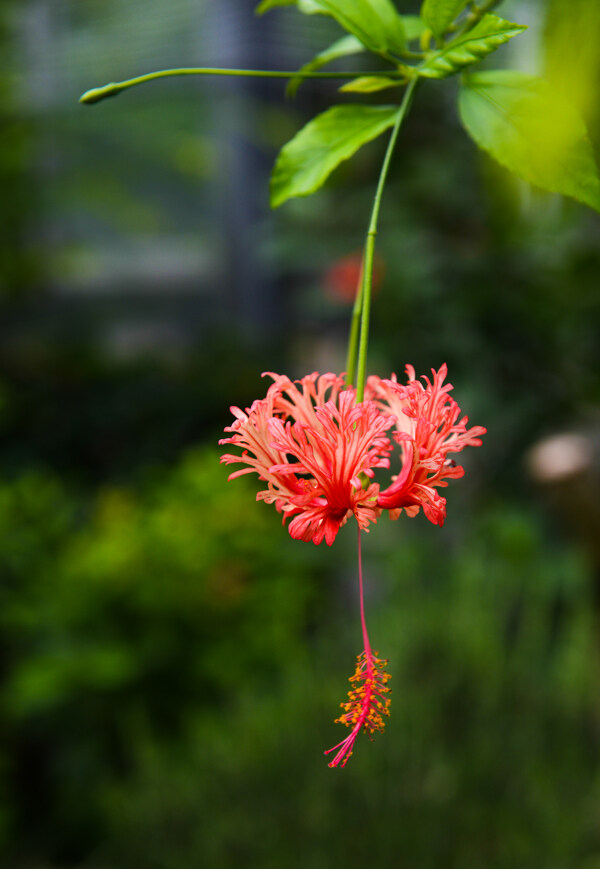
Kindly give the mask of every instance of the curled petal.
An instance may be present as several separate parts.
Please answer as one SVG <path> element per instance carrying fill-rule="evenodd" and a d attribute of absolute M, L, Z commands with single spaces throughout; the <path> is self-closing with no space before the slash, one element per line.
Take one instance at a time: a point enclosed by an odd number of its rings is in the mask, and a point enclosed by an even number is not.
<path fill-rule="evenodd" d="M 460 409 L 455 400 L 449 396 L 452 386 L 444 383 L 448 369 L 444 363 L 438 371 L 432 370 L 432 379 L 424 377 L 425 385 L 416 380 L 413 366 L 406 366 L 408 382 L 404 385 L 398 383 L 394 374 L 391 379 L 368 378 L 368 394 L 384 413 L 393 413 L 396 428 L 392 436 L 399 446 L 402 463 L 401 471 L 389 487 L 380 493 L 377 506 L 393 511 L 392 518 L 397 518 L 400 510 L 412 508 L 410 515 L 415 515 L 422 506 L 427 518 L 435 524 L 444 525 L 446 501 L 435 489 L 445 487 L 448 480 L 461 477 L 465 470 L 447 455 L 462 451 L 466 446 L 481 446 L 480 436 L 487 430 L 479 425 L 467 430 L 468 417 L 459 420 Z"/>
<path fill-rule="evenodd" d="M 377 506 L 378 484 L 370 482 L 376 468 L 389 468 L 389 455 L 393 448 L 386 432 L 394 423 L 393 416 L 383 413 L 373 401 L 357 403 L 354 389 L 343 389 L 343 377 L 332 374 L 319 375 L 315 372 L 295 382 L 284 376 L 268 373 L 273 380 L 264 399 L 255 402 L 245 411 L 232 407 L 235 420 L 225 431 L 232 435 L 219 442 L 243 448 L 241 455 L 227 453 L 220 459 L 224 464 L 239 463 L 247 466 L 233 473 L 229 479 L 254 471 L 268 486 L 257 494 L 257 499 L 273 503 L 289 523 L 289 533 L 296 538 L 331 545 L 340 527 L 354 514 L 361 528 L 365 528 L 378 517 L 381 511 Z"/>

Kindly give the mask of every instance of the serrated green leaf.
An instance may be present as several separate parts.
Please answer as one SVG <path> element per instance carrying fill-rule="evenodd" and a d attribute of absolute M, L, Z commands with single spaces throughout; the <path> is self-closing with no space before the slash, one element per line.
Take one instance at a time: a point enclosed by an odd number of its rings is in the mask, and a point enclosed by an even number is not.
<path fill-rule="evenodd" d="M 444 78 L 461 70 L 465 67 L 482 59 L 527 28 L 522 25 L 515 24 L 491 14 L 486 14 L 471 30 L 462 34 L 435 53 L 416 69 L 420 76 L 431 78 Z"/>
<path fill-rule="evenodd" d="M 352 35 L 347 35 L 339 39 L 327 48 L 318 54 L 298 71 L 300 75 L 291 79 L 287 87 L 287 92 L 288 96 L 294 96 L 303 80 L 300 74 L 304 73 L 317 71 L 329 63 L 342 57 L 366 52 L 365 45 Z"/>
<path fill-rule="evenodd" d="M 410 41 L 420 39 L 421 36 L 426 29 L 426 26 L 420 17 L 415 15 L 402 15 L 401 17 L 404 29 L 406 41 Z"/>
<path fill-rule="evenodd" d="M 342 27 L 355 36 L 369 49 L 376 53 L 401 52 L 405 46 L 405 36 L 401 18 L 390 0 L 296 0 L 299 10 L 308 14 L 320 13 L 333 17 Z"/>
<path fill-rule="evenodd" d="M 339 88 L 339 92 L 350 92 L 369 93 L 400 86 L 406 83 L 404 79 L 394 78 L 396 79 L 380 76 L 361 76 L 346 83 Z"/>
<path fill-rule="evenodd" d="M 339 105 L 331 108 L 314 118 L 283 147 L 278 156 L 271 178 L 271 204 L 274 209 L 292 197 L 308 195 L 318 189 L 341 162 L 351 157 L 362 145 L 378 136 L 394 124 L 398 108 L 393 106 Z"/>
<path fill-rule="evenodd" d="M 470 75 L 460 92 L 459 109 L 462 123 L 477 145 L 488 152 L 500 163 L 525 180 L 546 190 L 570 196 L 600 211 L 600 179 L 592 148 L 584 122 L 572 104 L 553 90 L 546 81 L 537 77 L 514 71 L 493 71 Z"/>
<path fill-rule="evenodd" d="M 424 0 L 421 9 L 421 18 L 438 39 L 441 39 L 449 26 L 458 16 L 468 4 L 469 0 Z"/>

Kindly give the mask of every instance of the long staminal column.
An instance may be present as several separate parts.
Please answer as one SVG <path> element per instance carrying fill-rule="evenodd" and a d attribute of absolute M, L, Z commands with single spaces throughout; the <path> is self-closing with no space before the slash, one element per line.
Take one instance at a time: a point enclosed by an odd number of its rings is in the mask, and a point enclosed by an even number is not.
<path fill-rule="evenodd" d="M 359 527 L 358 535 L 359 588 L 361 620 L 364 648 L 363 652 L 357 656 L 356 672 L 349 679 L 351 686 L 347 701 L 340 704 L 344 712 L 334 723 L 341 723 L 352 728 L 351 733 L 338 744 L 325 751 L 325 755 L 338 751 L 329 763 L 329 767 L 345 766 L 353 751 L 354 744 L 360 731 L 364 729 L 370 739 L 375 732 L 382 732 L 385 726 L 385 717 L 389 717 L 390 700 L 388 696 L 390 690 L 387 683 L 391 677 L 385 670 L 388 661 L 377 657 L 371 650 L 365 619 L 362 570 L 361 535 Z"/>

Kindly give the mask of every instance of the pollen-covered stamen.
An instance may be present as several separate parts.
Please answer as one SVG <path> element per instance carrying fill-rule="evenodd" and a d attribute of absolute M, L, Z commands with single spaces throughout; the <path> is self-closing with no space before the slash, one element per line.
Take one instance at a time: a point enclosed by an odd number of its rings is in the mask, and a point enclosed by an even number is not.
<path fill-rule="evenodd" d="M 369 651 L 363 651 L 357 658 L 356 671 L 349 679 L 352 687 L 348 693 L 349 700 L 340 704 L 344 712 L 335 722 L 344 724 L 353 730 L 342 742 L 324 752 L 328 754 L 338 749 L 337 753 L 328 766 L 333 767 L 340 765 L 344 767 L 352 753 L 354 742 L 362 728 L 371 739 L 374 732 L 382 732 L 385 726 L 385 717 L 389 717 L 390 689 L 386 684 L 391 677 L 385 670 L 388 661 L 380 658 Z"/>
<path fill-rule="evenodd" d="M 364 651 L 358 656 L 355 673 L 349 679 L 352 687 L 348 694 L 349 700 L 340 704 L 345 713 L 335 720 L 353 729 L 344 740 L 324 752 L 328 754 L 337 750 L 334 759 L 329 763 L 329 767 L 345 766 L 352 753 L 354 743 L 361 729 L 365 730 L 370 738 L 375 731 L 384 731 L 384 716 L 389 716 L 390 699 L 385 695 L 390 693 L 387 683 L 391 677 L 385 670 L 387 660 L 379 659 L 371 649 L 365 619 L 361 540 L 361 530 L 359 525 L 358 532 L 358 567 L 360 612 Z"/>

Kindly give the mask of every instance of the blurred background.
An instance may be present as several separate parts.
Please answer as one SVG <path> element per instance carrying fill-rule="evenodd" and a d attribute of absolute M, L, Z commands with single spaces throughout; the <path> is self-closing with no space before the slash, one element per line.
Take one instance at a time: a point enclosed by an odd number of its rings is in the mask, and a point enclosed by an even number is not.
<path fill-rule="evenodd" d="M 345 526 L 332 550 L 290 540 L 273 508 L 254 503 L 256 485 L 246 477 L 227 485 L 216 442 L 231 417 L 228 408 L 264 395 L 263 369 L 291 374 L 343 369 L 350 300 L 384 142 L 371 143 L 337 171 L 322 192 L 268 211 L 268 175 L 277 151 L 309 117 L 339 99 L 335 83 L 306 83 L 295 101 L 285 100 L 283 83 L 200 78 L 157 81 L 91 107 L 77 105 L 81 91 L 162 67 L 194 65 L 294 69 L 340 35 L 333 21 L 282 8 L 256 20 L 251 0 L 4 0 L 0 10 L 0 850 L 8 869 L 260 867 L 410 866 L 425 869 L 600 868 L 600 541 L 598 446 L 600 439 L 600 216 L 573 202 L 532 190 L 480 155 L 457 122 L 455 81 L 423 85 L 402 137 L 383 202 L 370 369 L 383 377 L 411 362 L 420 374 L 447 361 L 460 406 L 489 431 L 482 448 L 465 457 L 467 476 L 448 490 L 448 521 L 442 530 L 420 518 L 381 522 L 364 543 L 371 641 L 390 662 L 393 717 L 372 745 L 362 736 L 345 771 L 329 770 L 322 752 L 344 736 L 334 720 L 361 645 L 357 613 L 354 527 Z M 600 15 L 597 0 L 513 0 L 499 12 L 531 27 L 487 62 L 545 75 L 580 108 L 599 153 Z"/>

